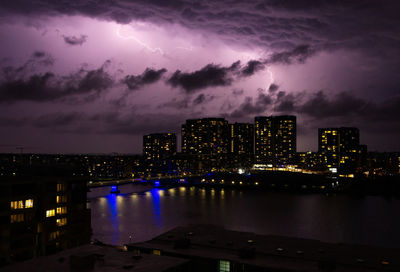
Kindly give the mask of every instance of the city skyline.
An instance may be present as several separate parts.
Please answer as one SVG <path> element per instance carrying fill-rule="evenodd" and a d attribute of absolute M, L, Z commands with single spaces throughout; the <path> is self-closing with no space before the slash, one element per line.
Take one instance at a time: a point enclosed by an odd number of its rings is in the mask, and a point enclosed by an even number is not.
<path fill-rule="evenodd" d="M 297 117 L 297 151 L 317 150 L 317 129 L 324 127 L 357 127 L 363 132 L 361 141 L 375 151 L 400 151 L 400 135 L 399 58 L 400 48 L 397 36 L 400 31 L 398 14 L 399 2 L 391 0 L 343 1 L 316 1 L 302 0 L 292 1 L 258 0 L 249 2 L 233 1 L 199 1 L 188 0 L 166 1 L 142 1 L 120 0 L 92 4 L 88 0 L 61 2 L 19 0 L 0 4 L 0 33 L 2 40 L 0 47 L 0 153 L 19 152 L 19 147 L 28 153 L 140 153 L 142 148 L 142 136 L 154 132 L 178 132 L 184 120 L 208 117 L 221 117 L 232 123 L 252 122 L 253 116 L 293 115 Z"/>

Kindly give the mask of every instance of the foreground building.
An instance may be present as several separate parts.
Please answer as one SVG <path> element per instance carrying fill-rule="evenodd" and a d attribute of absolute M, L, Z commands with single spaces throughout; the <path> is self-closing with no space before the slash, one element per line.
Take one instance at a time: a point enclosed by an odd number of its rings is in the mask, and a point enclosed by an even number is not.
<path fill-rule="evenodd" d="M 25 177 L 4 177 L 0 179 L 0 265 L 25 260 L 43 255 L 51 254 L 62 250 L 89 243 L 91 235 L 91 224 L 90 211 L 86 206 L 87 179 L 33 176 Z"/>
<path fill-rule="evenodd" d="M 270 164 L 275 167 L 288 165 L 294 162 L 296 154 L 296 116 L 259 116 L 255 118 L 255 164 Z"/>
<path fill-rule="evenodd" d="M 105 245 L 93 245 L 89 244 L 48 256 L 42 257 L 24 262 L 7 266 L 0 270 L 4 272 L 26 271 L 33 272 L 43 272 L 41 271 L 52 272 L 91 271 L 105 271 L 109 272 L 120 271 L 151 272 L 179 272 L 190 271 L 188 267 L 188 260 L 179 258 L 155 255 L 135 255 L 130 252 L 124 251 L 121 247 L 117 247 Z"/>
<path fill-rule="evenodd" d="M 314 240 L 267 235 L 259 235 L 251 233 L 226 230 L 221 227 L 205 225 L 178 227 L 151 240 L 146 242 L 128 245 L 128 249 L 137 252 L 185 259 L 190 261 L 186 266 L 189 271 L 212 271 L 221 272 L 254 271 L 335 271 L 366 271 L 370 272 L 385 271 L 400 271 L 400 261 L 398 257 L 400 253 L 400 249 L 389 249 L 367 246 L 325 243 L 320 241 Z"/>

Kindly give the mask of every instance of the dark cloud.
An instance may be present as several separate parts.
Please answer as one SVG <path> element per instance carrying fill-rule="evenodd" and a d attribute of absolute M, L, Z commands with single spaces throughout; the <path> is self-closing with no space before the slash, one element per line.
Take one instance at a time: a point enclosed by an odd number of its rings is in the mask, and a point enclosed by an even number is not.
<path fill-rule="evenodd" d="M 64 77 L 57 76 L 50 72 L 40 73 L 27 76 L 23 70 L 11 68 L 11 73 L 9 70 L 2 75 L 0 82 L 0 103 L 12 103 L 20 101 L 34 101 L 39 102 L 52 101 L 65 98 L 72 96 L 82 96 L 85 100 L 95 98 L 103 91 L 109 88 L 113 85 L 114 81 L 110 75 L 104 70 L 109 62 L 106 62 L 102 67 L 92 70 L 86 70 L 83 68 L 76 72 Z"/>
<path fill-rule="evenodd" d="M 158 108 L 169 108 L 180 109 L 184 109 L 188 108 L 189 104 L 189 100 L 186 97 L 182 99 L 178 98 L 174 98 L 171 100 L 165 103 L 159 105 Z"/>
<path fill-rule="evenodd" d="M 273 83 L 271 84 L 270 85 L 268 89 L 269 92 L 274 92 L 278 90 L 279 88 L 279 86 L 277 84 Z"/>
<path fill-rule="evenodd" d="M 131 90 L 136 90 L 145 85 L 154 83 L 161 79 L 162 76 L 167 70 L 164 68 L 157 70 L 146 68 L 146 70 L 140 75 L 128 75 L 121 81 Z"/>
<path fill-rule="evenodd" d="M 316 50 L 310 47 L 310 45 L 300 45 L 291 50 L 279 52 L 272 54 L 272 55 L 269 59 L 265 61 L 265 63 L 272 64 L 279 63 L 284 64 L 301 63 L 305 63 L 305 61 L 316 53 Z"/>
<path fill-rule="evenodd" d="M 77 45 L 81 45 L 85 43 L 87 40 L 88 36 L 86 35 L 80 35 L 79 37 L 73 36 L 69 36 L 63 35 L 64 42 L 68 44 L 73 46 Z"/>
<path fill-rule="evenodd" d="M 263 89 L 258 89 L 259 93 L 254 102 L 252 97 L 246 97 L 244 103 L 240 104 L 238 108 L 233 111 L 229 116 L 233 118 L 242 118 L 244 117 L 257 115 L 265 113 L 269 108 L 269 107 L 273 102 L 273 98 L 269 95 L 264 93 Z"/>
<path fill-rule="evenodd" d="M 227 67 L 223 67 L 219 65 L 209 64 L 197 71 L 190 73 L 185 73 L 178 70 L 169 78 L 167 82 L 174 87 L 180 87 L 188 93 L 192 93 L 198 90 L 210 87 L 222 86 L 226 86 L 231 84 L 234 79 L 233 74 L 239 70 L 240 66 L 240 62 L 234 62 L 231 66 Z"/>
<path fill-rule="evenodd" d="M 372 0 L 361 1 L 357 0 L 341 1 L 283 0 L 228 1 L 202 1 L 186 0 L 164 1 L 157 0 L 141 1 L 122 0 L 94 2 L 89 0 L 75 1 L 58 1 L 38 0 L 34 2 L 27 0 L 17 0 L 15 1 L 3 1 L 0 5 L 0 14 L 4 17 L 8 15 L 18 15 L 34 17 L 65 15 L 81 15 L 99 19 L 112 20 L 118 23 L 128 23 L 135 20 L 148 21 L 158 24 L 180 24 L 190 29 L 219 35 L 222 39 L 232 43 L 248 46 L 256 46 L 279 52 L 274 58 L 277 61 L 303 61 L 302 57 L 289 58 L 285 55 L 279 55 L 282 50 L 294 50 L 298 45 L 305 44 L 316 50 L 325 49 L 329 50 L 337 48 L 362 48 L 375 54 L 399 52 L 397 38 L 400 26 L 398 12 L 400 4 L 395 0 L 388 0 L 384 1 Z M 73 41 L 81 39 L 77 37 L 71 42 L 77 44 Z"/>
<path fill-rule="evenodd" d="M 367 103 L 366 101 L 362 99 L 355 96 L 348 92 L 341 92 L 329 98 L 323 91 L 319 91 L 319 92 L 312 94 L 303 104 L 298 106 L 297 112 L 309 115 L 310 116 L 321 119 L 322 118 L 340 116 L 345 116 L 358 115 L 362 113 Z"/>
<path fill-rule="evenodd" d="M 43 51 L 35 51 L 26 62 L 21 65 L 17 67 L 9 66 L 1 67 L 0 80 L 12 80 L 16 78 L 25 76 L 30 73 L 35 72 L 41 69 L 45 68 L 54 64 L 54 58 L 49 54 Z"/>
<path fill-rule="evenodd" d="M 206 98 L 204 94 L 200 94 L 193 100 L 193 104 L 195 105 L 202 104 L 205 100 Z"/>
<path fill-rule="evenodd" d="M 200 94 L 192 101 L 194 102 L 192 102 L 194 106 L 207 103 L 211 101 L 216 97 L 212 95 L 208 95 Z"/>
<path fill-rule="evenodd" d="M 264 64 L 260 61 L 256 60 L 252 60 L 248 62 L 246 66 L 242 69 L 241 74 L 244 76 L 251 76 L 258 71 L 262 70 L 265 68 Z"/>
<path fill-rule="evenodd" d="M 244 91 L 243 89 L 234 89 L 232 92 L 233 95 L 235 96 L 239 96 L 243 95 Z"/>

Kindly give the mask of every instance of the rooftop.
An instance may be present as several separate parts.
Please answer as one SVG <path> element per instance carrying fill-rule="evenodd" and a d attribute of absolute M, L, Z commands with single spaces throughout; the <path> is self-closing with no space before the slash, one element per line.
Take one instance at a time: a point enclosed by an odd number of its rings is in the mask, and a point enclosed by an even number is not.
<path fill-rule="evenodd" d="M 206 225 L 195 225 L 197 226 L 178 227 L 149 241 L 130 245 L 134 248 L 145 249 L 159 249 L 163 255 L 179 256 L 184 258 L 199 257 L 218 260 L 228 260 L 232 262 L 273 269 L 286 269 L 290 271 L 320 271 L 322 266 L 334 267 L 334 271 L 400 271 L 400 249 L 391 249 L 368 246 L 326 243 L 316 240 L 305 239 L 268 235 L 259 235 L 252 233 L 227 230 L 221 227 Z"/>
<path fill-rule="evenodd" d="M 145 254 L 137 257 L 131 252 L 124 251 L 115 247 L 94 245 L 85 245 L 72 249 L 63 251 L 53 255 L 45 256 L 0 268 L 0 272 L 11 272 L 20 271 L 39 272 L 46 271 L 50 272 L 89 271 L 103 272 L 124 271 L 146 272 L 159 271 L 164 271 L 187 263 L 187 260 L 171 257 Z"/>

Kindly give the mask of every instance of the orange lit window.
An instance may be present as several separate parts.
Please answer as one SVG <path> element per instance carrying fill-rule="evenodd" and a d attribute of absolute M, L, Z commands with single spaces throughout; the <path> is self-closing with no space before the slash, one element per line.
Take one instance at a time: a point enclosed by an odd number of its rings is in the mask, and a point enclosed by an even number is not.
<path fill-rule="evenodd" d="M 67 218 L 59 218 L 61 219 L 57 219 L 56 222 L 57 226 L 63 226 L 67 224 Z"/>
<path fill-rule="evenodd" d="M 65 190 L 65 184 L 57 184 L 57 192 L 61 192 Z"/>
<path fill-rule="evenodd" d="M 12 223 L 23 222 L 24 220 L 24 214 L 12 214 L 10 217 L 11 224 Z"/>
<path fill-rule="evenodd" d="M 58 231 L 54 231 L 56 232 L 51 232 L 49 235 L 49 240 L 53 240 L 57 239 L 60 235 L 60 232 Z"/>
<path fill-rule="evenodd" d="M 24 208 L 23 201 L 21 200 L 19 201 L 11 201 L 10 204 L 11 209 L 22 209 Z"/>
<path fill-rule="evenodd" d="M 59 203 L 65 203 L 67 201 L 67 197 L 65 196 L 57 196 L 56 202 Z"/>
<path fill-rule="evenodd" d="M 58 214 L 63 214 L 67 213 L 67 207 L 57 207 L 56 212 Z"/>
<path fill-rule="evenodd" d="M 33 207 L 33 203 L 34 203 L 33 199 L 29 199 L 25 200 L 25 208 L 32 208 Z"/>
<path fill-rule="evenodd" d="M 46 217 L 51 217 L 55 216 L 55 210 L 53 209 L 49 210 L 47 210 L 46 213 Z"/>

